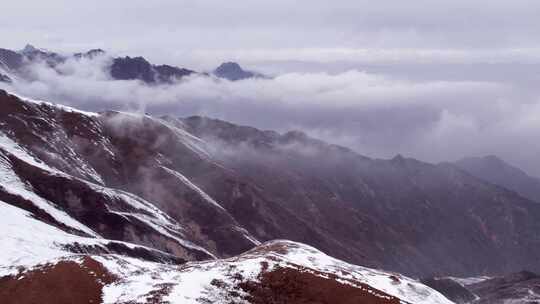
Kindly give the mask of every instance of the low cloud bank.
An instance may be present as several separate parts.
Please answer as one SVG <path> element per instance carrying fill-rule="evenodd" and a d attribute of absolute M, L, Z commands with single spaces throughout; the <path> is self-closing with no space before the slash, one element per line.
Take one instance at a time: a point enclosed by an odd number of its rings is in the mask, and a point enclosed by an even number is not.
<path fill-rule="evenodd" d="M 251 79 L 234 82 L 203 76 L 185 78 L 173 84 L 150 86 L 137 81 L 112 81 L 105 71 L 110 59 L 102 57 L 91 60 L 70 60 L 54 69 L 38 64 L 28 70 L 29 80 L 16 80 L 8 89 L 23 95 L 65 104 L 88 110 L 116 109 L 147 112 L 153 114 L 171 114 L 179 116 L 204 115 L 261 128 L 282 131 L 298 129 L 329 142 L 348 146 L 362 154 L 373 157 L 391 157 L 398 153 L 432 162 L 451 160 L 473 155 L 496 154 L 540 177 L 540 144 L 537 138 L 540 133 L 540 92 L 532 87 L 503 81 L 457 80 L 445 81 L 413 80 L 353 70 L 336 74 L 318 73 L 287 73 L 271 79 Z"/>

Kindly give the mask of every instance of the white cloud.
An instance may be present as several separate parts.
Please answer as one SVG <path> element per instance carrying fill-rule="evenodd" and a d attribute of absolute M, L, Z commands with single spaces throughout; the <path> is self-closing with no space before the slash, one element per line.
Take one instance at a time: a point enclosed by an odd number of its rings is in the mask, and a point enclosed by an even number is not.
<path fill-rule="evenodd" d="M 368 156 L 389 157 L 399 153 L 430 161 L 452 160 L 467 155 L 497 154 L 540 175 L 537 159 L 540 149 L 536 139 L 540 131 L 540 93 L 533 88 L 526 89 L 508 83 L 481 81 L 416 81 L 356 71 L 335 74 L 321 73 L 287 73 L 270 80 L 256 79 L 232 82 L 206 77 L 191 77 L 173 85 L 148 86 L 136 81 L 111 81 L 103 68 L 110 62 L 105 57 L 97 61 L 69 61 L 57 68 L 61 74 L 39 65 L 32 68 L 33 82 L 15 82 L 13 89 L 20 93 L 31 97 L 50 100 L 92 110 L 115 109 L 145 111 L 156 114 L 174 114 L 181 116 L 200 114 L 258 127 L 279 130 L 300 129 L 330 142 L 347 145 Z"/>

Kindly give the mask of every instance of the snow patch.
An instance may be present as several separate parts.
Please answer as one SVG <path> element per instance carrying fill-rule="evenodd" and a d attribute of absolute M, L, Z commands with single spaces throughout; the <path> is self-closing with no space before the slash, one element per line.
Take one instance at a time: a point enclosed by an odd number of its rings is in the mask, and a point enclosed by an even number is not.
<path fill-rule="evenodd" d="M 55 206 L 55 204 L 49 201 L 44 199 L 33 192 L 29 185 L 23 183 L 15 173 L 7 159 L 0 153 L 0 188 L 9 193 L 20 197 L 33 203 L 38 208 L 44 211 L 57 221 L 69 227 L 83 232 L 89 235 L 98 238 L 102 238 L 98 234 L 88 227 L 74 219 L 66 213 Z"/>
<path fill-rule="evenodd" d="M 46 101 L 45 101 L 34 99 L 20 95 L 16 93 L 10 92 L 8 92 L 9 94 L 14 96 L 26 102 L 35 104 L 40 105 L 45 105 L 61 110 L 65 112 L 76 113 L 91 117 L 97 117 L 101 114 L 98 113 L 79 110 L 71 107 Z"/>
<path fill-rule="evenodd" d="M 225 209 L 217 202 L 207 194 L 201 189 L 193 183 L 190 180 L 180 173 L 163 166 L 161 166 L 165 171 L 179 179 L 179 180 L 189 188 L 193 190 L 199 194 L 205 201 L 215 206 L 220 209 L 225 211 Z"/>

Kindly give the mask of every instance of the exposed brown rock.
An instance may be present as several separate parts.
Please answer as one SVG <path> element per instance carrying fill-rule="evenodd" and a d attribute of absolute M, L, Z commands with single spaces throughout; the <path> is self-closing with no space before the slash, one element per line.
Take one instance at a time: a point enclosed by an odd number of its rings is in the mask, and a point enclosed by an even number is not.
<path fill-rule="evenodd" d="M 333 304 L 337 303 L 344 304 L 399 304 L 400 300 L 383 292 L 361 283 L 355 283 L 355 286 L 338 282 L 338 281 L 332 278 L 325 278 L 306 271 L 292 268 L 280 268 L 267 272 L 263 272 L 260 277 L 260 282 L 248 282 L 240 284 L 241 289 L 245 291 L 249 294 L 248 301 L 254 304 Z"/>
<path fill-rule="evenodd" d="M 53 265 L 45 265 L 29 271 L 19 273 L 19 275 L 0 278 L 0 303 L 7 304 L 72 304 L 92 303 L 97 304 L 102 302 L 102 287 L 113 282 L 117 279 L 107 271 L 100 263 L 89 257 L 84 257 L 82 263 L 71 261 L 62 261 Z"/>

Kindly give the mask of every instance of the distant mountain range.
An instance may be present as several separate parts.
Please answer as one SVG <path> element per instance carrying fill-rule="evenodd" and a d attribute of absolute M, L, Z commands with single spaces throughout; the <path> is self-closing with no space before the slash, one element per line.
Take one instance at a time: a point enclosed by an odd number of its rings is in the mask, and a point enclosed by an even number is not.
<path fill-rule="evenodd" d="M 108 71 L 112 79 L 117 80 L 139 80 L 148 84 L 162 84 L 171 83 L 184 77 L 196 74 L 206 76 L 210 75 L 207 73 L 194 71 L 189 69 L 166 65 L 159 65 L 153 64 L 142 57 L 127 57 L 110 58 L 110 64 L 108 67 Z M 83 59 L 94 59 L 100 56 L 107 56 L 106 51 L 99 49 L 95 49 L 82 53 L 77 53 L 70 55 L 63 55 L 27 45 L 22 51 L 16 51 L 5 49 L 0 49 L 0 81 L 7 82 L 13 81 L 8 75 L 18 75 L 24 77 L 25 73 L 24 69 L 29 65 L 36 62 L 42 62 L 53 68 L 58 65 L 63 63 L 70 58 Z M 222 64 L 211 73 L 217 77 L 233 81 L 242 80 L 252 78 L 267 78 L 264 75 L 242 69 L 238 63 L 230 62 Z"/>

